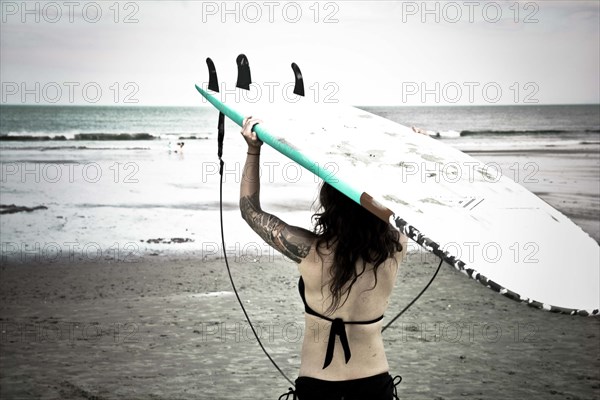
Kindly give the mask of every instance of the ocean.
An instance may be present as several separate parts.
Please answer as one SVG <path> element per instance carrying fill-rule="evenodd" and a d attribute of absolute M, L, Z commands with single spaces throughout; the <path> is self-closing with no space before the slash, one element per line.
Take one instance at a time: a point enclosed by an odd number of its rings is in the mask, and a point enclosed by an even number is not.
<path fill-rule="evenodd" d="M 158 256 L 184 250 L 205 257 L 216 257 L 220 250 L 218 207 L 218 168 L 216 136 L 217 113 L 210 107 L 13 106 L 2 105 L 0 109 L 1 219 L 2 257 L 20 257 L 28 261 L 68 254 L 74 258 L 98 258 L 131 261 L 150 255 Z M 528 106 L 419 107 L 359 107 L 404 125 L 418 127 L 448 144 L 484 161 L 500 164 L 504 174 L 516 180 L 516 174 L 533 179 L 518 179 L 523 185 L 572 219 L 598 241 L 600 236 L 600 105 L 589 105 Z M 262 171 L 263 207 L 292 223 L 308 228 L 319 181 L 305 170 L 301 177 L 290 161 L 273 152 L 264 152 L 263 160 L 273 163 Z M 228 123 L 225 145 L 224 217 L 230 251 L 236 255 L 256 237 L 240 218 L 237 204 L 244 146 L 236 127 Z M 265 243 L 250 243 L 257 252 L 270 251 Z M 47 207 L 29 212 L 11 212 L 20 207 Z"/>
<path fill-rule="evenodd" d="M 534 139 L 541 145 L 545 144 L 542 140 L 554 140 L 562 144 L 575 140 L 597 144 L 600 137 L 600 105 L 528 105 L 524 106 L 467 106 L 451 107 L 447 106 L 425 107 L 358 107 L 405 125 L 421 127 L 434 132 L 458 132 L 465 141 L 473 137 L 485 138 L 488 143 L 503 140 L 499 136 Z M 0 137 L 14 137 L 18 142 L 27 136 L 63 136 L 67 139 L 74 139 L 76 134 L 100 134 L 110 140 L 110 135 L 147 133 L 155 138 L 172 139 L 181 136 L 209 137 L 215 134 L 214 110 L 209 107 L 200 107 L 68 106 L 19 106 L 1 105 L 0 110 Z"/>

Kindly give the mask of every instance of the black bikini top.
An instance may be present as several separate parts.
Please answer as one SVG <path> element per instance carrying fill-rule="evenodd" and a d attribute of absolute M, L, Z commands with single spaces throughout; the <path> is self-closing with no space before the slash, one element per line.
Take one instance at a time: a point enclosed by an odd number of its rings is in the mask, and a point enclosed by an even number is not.
<path fill-rule="evenodd" d="M 305 296 L 305 286 L 302 277 L 300 277 L 298 285 L 300 295 L 304 304 L 306 313 L 331 322 L 332 324 L 328 341 L 326 354 L 323 369 L 325 369 L 332 361 L 335 344 L 335 337 L 339 335 L 341 344 L 343 348 L 346 364 L 351 359 L 351 353 L 345 329 L 345 324 L 371 324 L 379 321 L 383 319 L 383 315 L 375 319 L 367 321 L 345 321 L 340 318 L 333 319 L 320 314 L 315 311 L 307 304 Z"/>

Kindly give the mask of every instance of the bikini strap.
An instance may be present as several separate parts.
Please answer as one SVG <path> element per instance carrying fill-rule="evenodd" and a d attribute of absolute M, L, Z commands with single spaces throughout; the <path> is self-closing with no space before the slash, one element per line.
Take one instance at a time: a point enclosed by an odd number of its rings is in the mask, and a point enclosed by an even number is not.
<path fill-rule="evenodd" d="M 332 323 L 328 340 L 326 354 L 323 369 L 327 368 L 332 361 L 335 345 L 335 337 L 339 336 L 340 340 L 344 353 L 345 361 L 347 365 L 351 357 L 351 353 L 346 333 L 344 322 L 341 318 L 337 318 L 332 321 Z"/>
<path fill-rule="evenodd" d="M 288 392 L 281 395 L 278 399 L 279 400 L 289 400 L 289 397 L 293 395 L 292 400 L 296 400 L 297 398 L 296 392 L 290 387 L 289 389 L 288 387 Z"/>
<path fill-rule="evenodd" d="M 402 377 L 398 375 L 397 375 L 395 376 L 394 376 L 391 382 L 393 386 L 393 395 L 395 400 L 400 400 L 397 391 L 397 385 L 399 385 L 402 381 Z"/>
<path fill-rule="evenodd" d="M 337 319 L 341 320 L 345 324 L 370 324 L 381 321 L 384 317 L 384 315 L 374 319 L 366 321 L 343 321 L 342 319 L 338 318 L 333 319 L 324 315 L 318 313 L 311 308 L 308 304 L 305 297 L 305 285 L 302 277 L 300 276 L 298 286 L 300 295 L 305 307 L 305 313 L 315 316 L 333 323 Z"/>

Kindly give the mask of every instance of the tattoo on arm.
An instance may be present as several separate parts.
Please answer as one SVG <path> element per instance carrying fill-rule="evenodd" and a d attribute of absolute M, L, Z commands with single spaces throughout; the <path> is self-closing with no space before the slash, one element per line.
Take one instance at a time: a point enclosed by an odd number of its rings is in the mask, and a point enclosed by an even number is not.
<path fill-rule="evenodd" d="M 261 210 L 257 192 L 247 196 L 240 197 L 240 207 L 243 218 L 258 235 L 270 245 L 286 256 L 298 263 L 309 254 L 314 234 L 307 230 L 297 227 L 288 225 L 277 217 Z"/>

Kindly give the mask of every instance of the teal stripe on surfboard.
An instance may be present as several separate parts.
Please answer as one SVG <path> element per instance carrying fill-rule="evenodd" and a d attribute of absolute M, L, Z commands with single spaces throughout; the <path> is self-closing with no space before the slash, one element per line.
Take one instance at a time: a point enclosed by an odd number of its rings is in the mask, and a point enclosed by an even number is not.
<path fill-rule="evenodd" d="M 259 125 L 255 125 L 254 131 L 257 135 L 259 139 L 281 153 L 299 164 L 331 185 L 357 203 L 361 205 L 361 198 L 362 192 L 357 190 L 347 183 L 335 176 L 328 170 L 323 168 L 316 162 L 294 148 L 275 137 L 264 128 Z M 241 127 L 243 122 L 244 116 L 230 107 L 226 105 L 204 90 L 197 85 L 195 86 L 199 93 L 217 109 L 235 123 Z"/>

